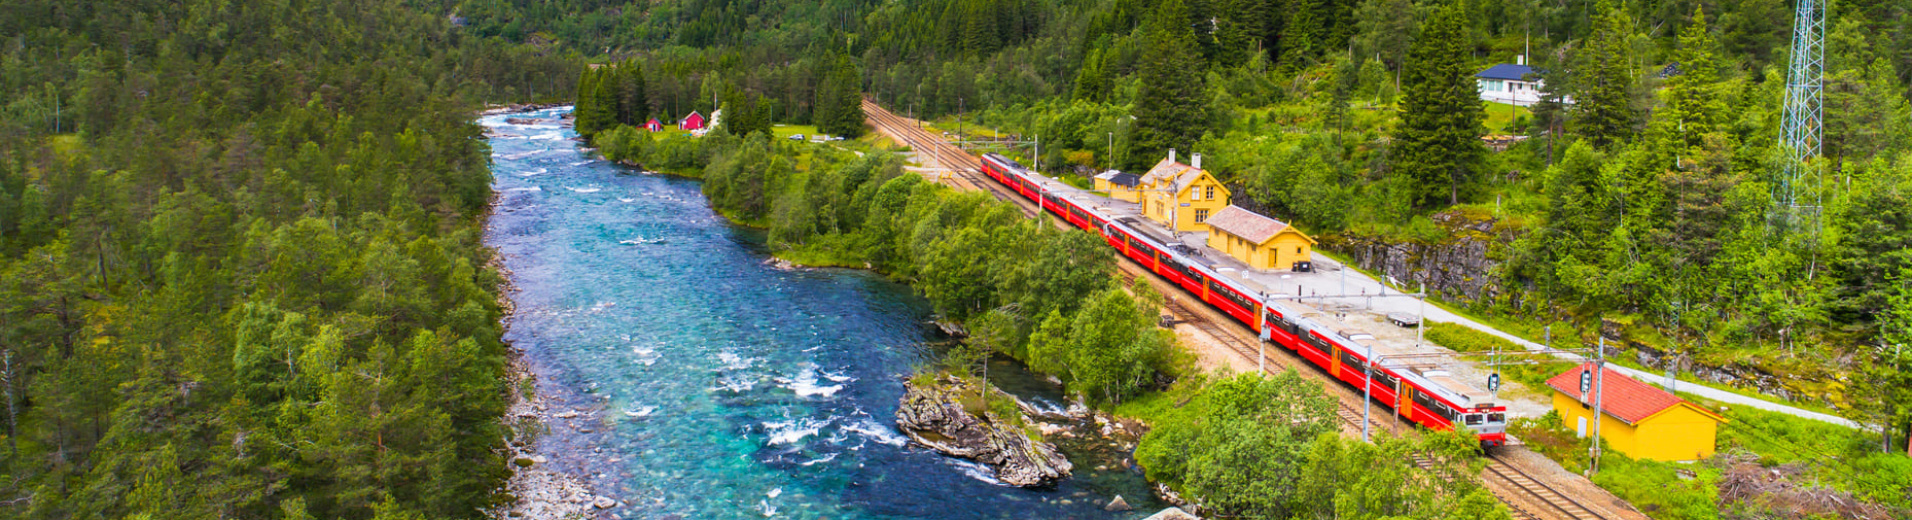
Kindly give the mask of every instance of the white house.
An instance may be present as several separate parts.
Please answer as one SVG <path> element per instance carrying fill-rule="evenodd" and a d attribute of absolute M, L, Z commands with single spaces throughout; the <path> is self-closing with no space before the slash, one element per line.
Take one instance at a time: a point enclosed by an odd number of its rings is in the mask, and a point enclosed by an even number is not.
<path fill-rule="evenodd" d="M 1530 106 L 1539 102 L 1541 97 L 1539 90 L 1543 83 L 1537 76 L 1533 68 L 1524 64 L 1525 60 L 1523 56 L 1517 58 L 1517 64 L 1497 64 L 1476 75 L 1481 100 L 1510 104 L 1518 106 Z M 1572 102 L 1563 100 L 1566 104 Z"/>

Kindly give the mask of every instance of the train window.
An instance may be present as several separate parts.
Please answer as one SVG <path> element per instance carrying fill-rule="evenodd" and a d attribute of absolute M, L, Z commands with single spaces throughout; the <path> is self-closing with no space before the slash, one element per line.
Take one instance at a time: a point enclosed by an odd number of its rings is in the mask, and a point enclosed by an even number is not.
<path fill-rule="evenodd" d="M 1360 366 L 1362 362 L 1348 351 L 1344 350 L 1341 355 L 1342 361 L 1343 364 L 1350 367 Z"/>
<path fill-rule="evenodd" d="M 1299 343 L 1319 353 L 1323 348 L 1323 346 L 1319 340 L 1296 327 L 1296 334 L 1302 337 L 1303 341 Z"/>
<path fill-rule="evenodd" d="M 1392 387 L 1398 385 L 1398 379 L 1391 374 L 1384 371 L 1377 371 L 1375 378 L 1387 386 Z"/>
<path fill-rule="evenodd" d="M 1487 422 L 1495 424 L 1504 423 L 1505 421 L 1505 414 L 1497 412 L 1495 413 L 1491 413 L 1487 415 Z"/>
<path fill-rule="evenodd" d="M 1465 414 L 1465 424 L 1469 426 L 1478 426 L 1483 424 L 1483 415 L 1478 413 L 1474 414 Z"/>

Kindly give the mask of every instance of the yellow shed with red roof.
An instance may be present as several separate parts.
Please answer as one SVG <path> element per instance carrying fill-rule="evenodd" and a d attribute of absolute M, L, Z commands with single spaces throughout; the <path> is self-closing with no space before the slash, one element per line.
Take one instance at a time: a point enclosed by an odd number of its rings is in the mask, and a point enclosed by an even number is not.
<path fill-rule="evenodd" d="M 1604 369 L 1587 393 L 1582 393 L 1582 374 L 1593 376 L 1593 363 L 1587 363 L 1552 378 L 1546 382 L 1554 391 L 1553 404 L 1565 427 L 1584 438 L 1594 432 L 1592 403 L 1602 385 L 1600 434 L 1611 448 L 1633 458 L 1666 461 L 1682 461 L 1703 459 L 1713 456 L 1718 425 L 1726 421 L 1722 416 L 1678 397 L 1671 393 L 1635 380 L 1610 369 Z"/>

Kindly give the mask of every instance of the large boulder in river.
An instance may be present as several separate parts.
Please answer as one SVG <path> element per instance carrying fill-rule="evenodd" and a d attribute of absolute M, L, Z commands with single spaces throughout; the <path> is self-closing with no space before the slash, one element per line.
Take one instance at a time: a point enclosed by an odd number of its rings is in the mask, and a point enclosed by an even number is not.
<path fill-rule="evenodd" d="M 1198 517 L 1188 513 L 1180 508 L 1170 507 L 1144 519 L 1145 520 L 1202 520 Z"/>
<path fill-rule="evenodd" d="M 1017 417 L 1000 417 L 992 411 L 972 412 L 963 405 L 965 395 L 973 399 L 980 393 L 969 383 L 957 377 L 941 377 L 930 385 L 918 385 L 915 381 L 905 383 L 906 391 L 897 413 L 897 425 L 917 443 L 947 455 L 971 459 L 987 464 L 995 469 L 997 478 L 1007 484 L 1026 487 L 1047 485 L 1070 475 L 1073 466 L 1052 444 L 1034 439 L 1020 424 L 1031 424 L 1018 407 Z M 1014 396 L 989 387 L 991 399 L 1014 400 Z"/>

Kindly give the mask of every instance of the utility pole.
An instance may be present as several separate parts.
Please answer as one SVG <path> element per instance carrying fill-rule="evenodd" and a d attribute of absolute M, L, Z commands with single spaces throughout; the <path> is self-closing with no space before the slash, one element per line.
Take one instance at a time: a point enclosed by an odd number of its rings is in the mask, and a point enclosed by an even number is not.
<path fill-rule="evenodd" d="M 1040 162 L 1040 134 L 1037 134 L 1034 145 L 1034 157 L 1033 161 L 1037 175 L 1041 175 Z"/>
<path fill-rule="evenodd" d="M 1417 313 L 1417 322 L 1416 326 L 1417 336 L 1417 347 L 1424 345 L 1424 331 L 1427 325 L 1425 317 L 1425 299 L 1427 295 L 1425 288 L 1425 281 L 1422 281 L 1420 294 L 1418 299 L 1420 304 Z"/>
<path fill-rule="evenodd" d="M 3 354 L 4 369 L 0 371 L 0 383 L 4 383 L 8 409 L 8 437 L 10 454 L 17 454 L 17 413 L 13 389 L 14 378 L 11 366 L 11 349 L 4 349 Z"/>
<path fill-rule="evenodd" d="M 1604 335 L 1599 337 L 1599 346 L 1594 366 L 1595 374 L 1593 409 L 1593 427 L 1594 433 L 1590 448 L 1590 476 L 1598 473 L 1599 467 L 1601 436 L 1601 424 L 1603 420 L 1602 409 L 1604 389 L 1603 385 L 1605 356 Z"/>
<path fill-rule="evenodd" d="M 1374 367 L 1373 356 L 1373 346 L 1374 340 L 1367 340 L 1366 345 L 1366 353 L 1364 357 L 1364 376 L 1363 391 L 1364 399 L 1362 431 L 1363 442 L 1370 442 L 1370 432 L 1372 400 L 1372 372 Z"/>

